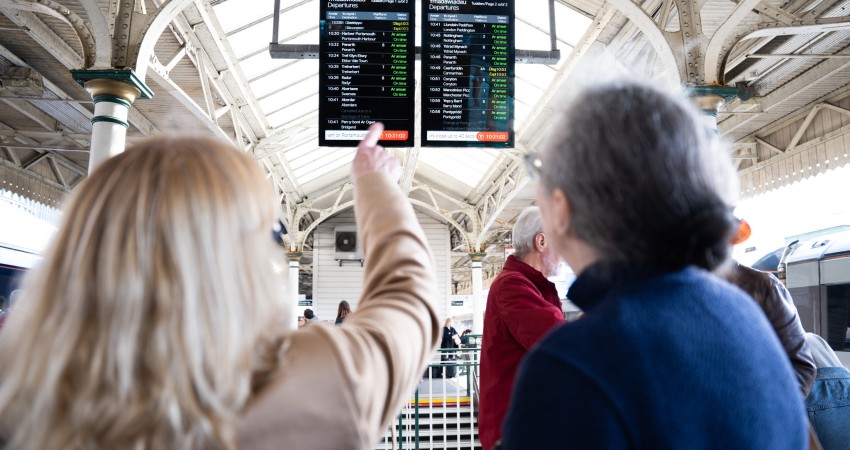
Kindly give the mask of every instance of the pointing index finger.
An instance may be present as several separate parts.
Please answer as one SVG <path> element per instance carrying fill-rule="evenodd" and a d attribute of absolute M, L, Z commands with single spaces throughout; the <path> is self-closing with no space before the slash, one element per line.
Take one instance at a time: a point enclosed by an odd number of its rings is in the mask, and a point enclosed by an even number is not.
<path fill-rule="evenodd" d="M 383 124 L 380 122 L 376 122 L 371 125 L 366 135 L 363 139 L 362 144 L 366 147 L 372 147 L 376 146 L 380 138 L 384 128 Z"/>

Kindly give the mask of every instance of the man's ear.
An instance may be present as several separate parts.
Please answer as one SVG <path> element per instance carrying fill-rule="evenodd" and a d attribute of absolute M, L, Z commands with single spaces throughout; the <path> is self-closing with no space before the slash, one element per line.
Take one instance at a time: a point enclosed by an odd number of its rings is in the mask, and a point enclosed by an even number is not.
<path fill-rule="evenodd" d="M 547 240 L 544 232 L 540 232 L 535 235 L 534 240 L 534 246 L 535 250 L 542 253 L 547 245 Z"/>

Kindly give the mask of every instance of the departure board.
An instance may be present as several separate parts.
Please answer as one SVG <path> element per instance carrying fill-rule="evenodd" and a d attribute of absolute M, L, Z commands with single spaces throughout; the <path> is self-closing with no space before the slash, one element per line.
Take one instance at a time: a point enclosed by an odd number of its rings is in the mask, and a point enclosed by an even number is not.
<path fill-rule="evenodd" d="M 462 146 L 513 147 L 515 53 L 514 48 L 514 1 L 440 0 L 422 0 L 422 105 L 421 117 L 423 146 Z"/>
<path fill-rule="evenodd" d="M 319 146 L 355 146 L 366 133 L 367 128 L 375 121 L 382 121 L 386 128 L 379 143 L 388 147 L 412 147 L 414 135 L 415 82 L 414 77 L 414 0 L 322 0 L 320 4 L 320 61 Z"/>

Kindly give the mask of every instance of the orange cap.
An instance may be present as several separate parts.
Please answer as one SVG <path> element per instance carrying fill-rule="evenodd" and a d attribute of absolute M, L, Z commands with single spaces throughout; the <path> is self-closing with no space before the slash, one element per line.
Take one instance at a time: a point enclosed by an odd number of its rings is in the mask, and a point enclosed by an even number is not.
<path fill-rule="evenodd" d="M 751 235 L 752 231 L 750 225 L 744 219 L 740 219 L 738 229 L 732 240 L 732 244 L 735 245 L 740 244 L 746 241 Z"/>

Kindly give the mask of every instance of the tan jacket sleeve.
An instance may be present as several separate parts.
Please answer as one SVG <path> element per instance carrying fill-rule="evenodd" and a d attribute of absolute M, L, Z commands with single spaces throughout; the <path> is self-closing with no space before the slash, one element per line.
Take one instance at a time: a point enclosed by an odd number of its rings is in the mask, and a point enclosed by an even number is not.
<path fill-rule="evenodd" d="M 433 262 L 426 239 L 410 204 L 396 185 L 384 174 L 369 174 L 360 177 L 355 186 L 355 215 L 363 245 L 365 262 L 364 285 L 358 308 L 339 328 L 311 325 L 300 331 L 291 333 L 282 346 L 280 375 L 249 404 L 239 423 L 239 449 L 371 449 L 402 407 L 412 396 L 426 364 L 437 344 L 440 328 L 432 301 L 436 293 Z"/>

